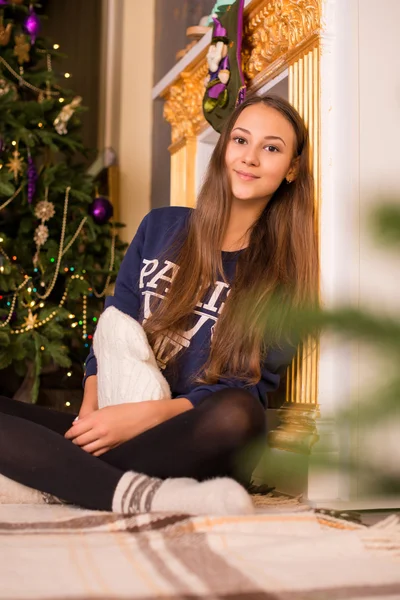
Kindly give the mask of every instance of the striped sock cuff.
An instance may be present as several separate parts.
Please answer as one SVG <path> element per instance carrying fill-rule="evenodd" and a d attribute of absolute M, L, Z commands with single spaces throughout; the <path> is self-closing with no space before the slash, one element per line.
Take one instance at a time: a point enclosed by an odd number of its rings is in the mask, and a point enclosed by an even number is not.
<path fill-rule="evenodd" d="M 117 485 L 114 495 L 112 505 L 112 511 L 125 514 L 133 514 L 146 512 L 150 512 L 154 496 L 164 481 L 131 471 L 124 473 Z"/>

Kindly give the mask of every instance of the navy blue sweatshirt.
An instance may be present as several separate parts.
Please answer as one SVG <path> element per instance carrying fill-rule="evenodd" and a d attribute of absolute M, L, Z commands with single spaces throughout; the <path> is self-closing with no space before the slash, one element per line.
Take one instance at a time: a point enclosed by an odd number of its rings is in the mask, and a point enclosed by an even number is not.
<path fill-rule="evenodd" d="M 212 331 L 225 302 L 230 286 L 223 281 L 217 281 L 204 296 L 203 301 L 196 306 L 190 330 L 173 340 L 167 338 L 156 353 L 157 362 L 170 385 L 173 398 L 186 397 L 195 406 L 204 398 L 214 392 L 231 387 L 244 387 L 266 406 L 268 393 L 276 390 L 279 384 L 281 368 L 289 365 L 295 353 L 295 349 L 287 346 L 283 349 L 270 350 L 262 367 L 262 378 L 256 385 L 248 385 L 242 380 L 224 378 L 214 384 L 207 385 L 193 383 L 192 376 L 198 373 L 205 362 L 210 350 Z M 116 282 L 114 296 L 106 298 L 105 307 L 114 306 L 142 323 L 151 313 L 151 302 L 160 280 L 165 284 L 157 293 L 167 294 L 176 265 L 165 252 L 176 238 L 187 230 L 188 219 L 194 209 L 182 207 L 166 207 L 152 210 L 142 221 L 121 265 Z M 227 282 L 232 283 L 235 273 L 239 252 L 222 252 L 223 267 Z M 85 378 L 98 373 L 96 360 L 92 347 L 86 362 Z M 169 368 L 168 363 L 171 357 L 176 355 L 176 368 Z"/>

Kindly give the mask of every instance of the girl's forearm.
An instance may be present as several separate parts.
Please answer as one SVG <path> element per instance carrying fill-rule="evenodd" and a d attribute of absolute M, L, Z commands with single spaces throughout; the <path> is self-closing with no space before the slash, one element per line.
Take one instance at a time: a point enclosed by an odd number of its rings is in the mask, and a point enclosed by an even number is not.
<path fill-rule="evenodd" d="M 134 435 L 137 435 L 143 431 L 150 429 L 171 418 L 194 408 L 191 402 L 186 398 L 178 398 L 176 399 L 171 399 L 152 401 L 145 401 L 137 403 L 125 404 L 127 415 L 127 422 L 130 422 L 130 430 L 135 432 Z"/>
<path fill-rule="evenodd" d="M 98 402 L 97 379 L 97 375 L 92 375 L 87 378 L 85 384 L 84 391 L 84 395 L 81 407 L 79 412 L 79 416 L 82 417 L 98 409 Z"/>
<path fill-rule="evenodd" d="M 155 406 L 155 412 L 159 414 L 162 422 L 189 410 L 194 408 L 191 402 L 186 398 L 176 398 L 176 399 L 156 401 L 152 403 L 157 405 L 160 402 L 159 406 Z"/>

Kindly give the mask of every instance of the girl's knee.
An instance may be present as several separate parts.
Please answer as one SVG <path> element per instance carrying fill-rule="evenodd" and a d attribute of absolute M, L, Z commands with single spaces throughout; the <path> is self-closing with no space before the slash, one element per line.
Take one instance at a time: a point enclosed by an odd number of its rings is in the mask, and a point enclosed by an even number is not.
<path fill-rule="evenodd" d="M 241 410 L 245 412 L 254 413 L 257 415 L 265 414 L 265 410 L 259 399 L 254 396 L 251 392 L 246 389 L 240 388 L 229 388 L 220 392 L 220 400 L 226 403 L 231 408 L 235 406 L 240 407 Z M 218 393 L 214 395 L 217 397 Z"/>
<path fill-rule="evenodd" d="M 227 429 L 238 434 L 246 438 L 261 435 L 266 432 L 266 421 L 265 410 L 260 401 L 251 394 L 248 390 L 240 388 L 228 388 L 210 396 L 204 403 L 204 408 L 211 408 L 214 417 L 220 428 Z"/>

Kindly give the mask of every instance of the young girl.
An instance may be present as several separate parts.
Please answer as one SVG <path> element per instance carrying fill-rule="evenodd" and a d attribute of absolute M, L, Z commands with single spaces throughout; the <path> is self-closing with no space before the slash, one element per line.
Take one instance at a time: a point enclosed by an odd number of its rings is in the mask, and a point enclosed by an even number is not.
<path fill-rule="evenodd" d="M 171 389 L 172 399 L 116 404 L 98 410 L 96 359 L 92 351 L 87 359 L 83 401 L 78 420 L 67 414 L 0 398 L 0 473 L 18 482 L 82 507 L 128 513 L 144 511 L 179 511 L 191 513 L 236 513 L 252 511 L 250 499 L 242 484 L 247 484 L 259 456 L 245 450 L 265 436 L 265 409 L 268 393 L 278 388 L 281 371 L 290 363 L 296 349 L 281 337 L 282 323 L 277 323 L 265 340 L 265 301 L 277 292 L 296 307 L 317 299 L 318 271 L 317 247 L 313 225 L 313 185 L 309 167 L 309 149 L 306 129 L 298 113 L 283 99 L 268 96 L 248 98 L 232 115 L 214 150 L 196 209 L 169 207 L 152 210 L 141 223 L 121 266 L 113 296 L 105 303 L 143 324 L 159 365 Z M 114 375 L 115 390 L 125 377 L 131 351 L 128 340 L 124 342 L 126 360 L 118 361 Z M 130 392 L 135 395 L 135 381 Z"/>

